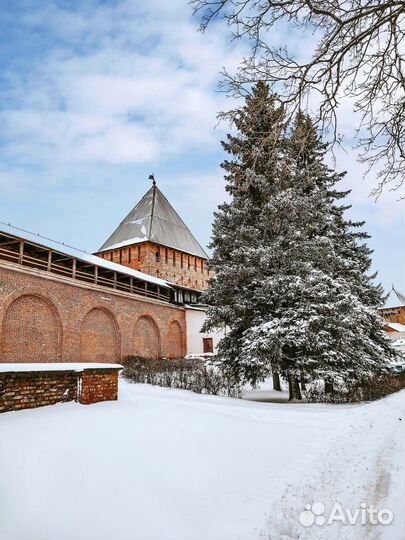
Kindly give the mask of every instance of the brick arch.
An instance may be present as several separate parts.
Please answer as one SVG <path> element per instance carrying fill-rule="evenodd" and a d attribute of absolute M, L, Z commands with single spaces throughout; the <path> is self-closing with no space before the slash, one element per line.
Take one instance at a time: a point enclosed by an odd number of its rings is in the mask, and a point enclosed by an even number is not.
<path fill-rule="evenodd" d="M 119 336 L 117 323 L 113 314 L 104 308 L 98 307 L 93 307 L 87 312 L 82 321 L 80 327 L 80 361 L 85 362 L 108 362 L 113 363 L 118 361 L 120 357 L 119 352 Z"/>
<path fill-rule="evenodd" d="M 13 295 L 9 297 L 4 305 L 4 314 L 1 327 L 1 361 L 6 362 L 54 362 L 61 361 L 63 329 L 59 313 L 55 305 L 49 297 L 36 291 L 29 291 L 21 292 L 15 291 Z"/>
<path fill-rule="evenodd" d="M 181 358 L 183 355 L 183 334 L 182 329 L 178 321 L 174 320 L 169 324 L 168 337 L 168 358 Z"/>
<path fill-rule="evenodd" d="M 148 315 L 142 315 L 137 320 L 134 326 L 133 335 L 133 353 L 135 356 L 139 356 L 143 358 L 156 359 L 160 358 L 161 354 L 161 348 L 160 331 L 154 319 Z"/>

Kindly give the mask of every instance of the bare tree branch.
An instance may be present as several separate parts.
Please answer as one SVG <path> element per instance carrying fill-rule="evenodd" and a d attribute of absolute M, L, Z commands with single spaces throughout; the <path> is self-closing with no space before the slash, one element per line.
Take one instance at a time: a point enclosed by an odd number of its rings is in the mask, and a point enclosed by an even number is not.
<path fill-rule="evenodd" d="M 233 74 L 226 72 L 220 88 L 237 95 L 257 80 L 265 80 L 271 85 L 290 114 L 305 105 L 305 100 L 316 100 L 318 113 L 317 122 L 320 129 L 332 134 L 332 143 L 339 141 L 338 128 L 338 110 L 342 100 L 348 98 L 353 100 L 353 108 L 360 120 L 355 134 L 362 161 L 367 163 L 368 169 L 378 168 L 378 185 L 374 193 L 377 197 L 387 185 L 392 189 L 398 189 L 405 181 L 405 82 L 404 65 L 405 43 L 405 1 L 387 0 L 190 0 L 196 14 L 201 16 L 201 30 L 205 30 L 215 19 L 224 18 L 235 39 L 246 37 L 252 42 L 251 55 L 242 61 L 237 72 Z M 290 54 L 287 48 L 274 47 L 270 43 L 271 32 L 275 26 L 284 29 L 287 22 L 289 28 L 299 29 L 311 38 L 308 43 L 309 59 L 302 60 Z M 311 50 L 311 39 L 316 41 Z"/>

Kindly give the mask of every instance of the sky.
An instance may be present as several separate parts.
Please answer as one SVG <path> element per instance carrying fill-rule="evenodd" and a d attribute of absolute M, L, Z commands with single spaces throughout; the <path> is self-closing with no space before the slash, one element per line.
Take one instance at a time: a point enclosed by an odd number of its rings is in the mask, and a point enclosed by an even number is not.
<path fill-rule="evenodd" d="M 230 40 L 229 31 L 223 23 L 214 24 L 204 35 L 198 32 L 198 22 L 186 0 L 88 0 L 81 2 L 66 0 L 19 0 L 5 4 L 0 13 L 0 220 L 92 252 L 96 251 L 150 186 L 149 175 L 154 173 L 159 186 L 203 246 L 209 243 L 213 213 L 225 196 L 223 175 L 219 165 L 225 157 L 220 142 L 230 127 L 217 121 L 217 112 L 235 107 L 234 100 L 217 90 L 221 68 L 233 71 L 248 51 L 247 44 Z M 375 184 L 375 172 L 363 179 L 364 171 L 351 147 L 351 138 L 356 121 L 349 104 L 342 104 L 339 130 L 345 137 L 345 148 L 336 150 L 335 168 L 348 171 L 341 188 L 351 188 L 352 217 L 366 220 L 366 230 L 372 235 L 373 267 L 387 291 L 394 285 L 405 292 L 405 214 L 400 192 L 386 192 L 377 202 L 368 196 Z M 305 50 L 308 37 L 296 33 L 274 32 L 271 37 L 275 44 L 288 45 L 294 51 Z"/>

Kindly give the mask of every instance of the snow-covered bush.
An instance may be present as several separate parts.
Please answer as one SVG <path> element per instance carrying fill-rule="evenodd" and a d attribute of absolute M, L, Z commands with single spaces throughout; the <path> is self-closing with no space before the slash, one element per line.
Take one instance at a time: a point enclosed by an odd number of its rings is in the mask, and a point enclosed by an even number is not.
<path fill-rule="evenodd" d="M 165 387 L 188 390 L 198 393 L 217 395 L 223 395 L 231 397 L 239 397 L 242 392 L 242 387 L 230 370 L 224 368 L 212 361 L 207 361 L 195 359 L 182 359 L 170 360 L 166 359 L 152 360 L 148 360 L 136 357 L 127 357 L 123 363 L 124 367 L 122 375 L 131 382 L 149 384 Z"/>
<path fill-rule="evenodd" d="M 319 380 L 306 385 L 306 388 L 303 393 L 307 401 L 315 403 L 319 402 L 328 403 L 353 403 L 365 401 L 373 401 L 384 397 L 405 388 L 405 373 L 397 374 L 393 373 L 379 376 L 372 376 L 356 382 L 348 382 L 341 378 L 334 380 L 332 392 L 326 392 L 324 382 Z"/>

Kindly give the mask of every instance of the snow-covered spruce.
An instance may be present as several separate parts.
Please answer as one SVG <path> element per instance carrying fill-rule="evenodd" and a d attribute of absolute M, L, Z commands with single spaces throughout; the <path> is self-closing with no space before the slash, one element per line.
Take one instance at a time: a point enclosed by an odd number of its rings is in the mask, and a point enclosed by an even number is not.
<path fill-rule="evenodd" d="M 223 146 L 233 159 L 222 164 L 231 201 L 220 206 L 214 220 L 212 244 L 213 256 L 211 266 L 216 273 L 205 299 L 210 306 L 205 328 L 210 329 L 225 324 L 229 329 L 219 348 L 219 357 L 244 379 L 254 384 L 270 370 L 284 375 L 290 382 L 290 398 L 300 398 L 298 380 L 305 378 L 323 378 L 330 387 L 335 377 L 344 377 L 348 382 L 365 378 L 384 371 L 390 358 L 395 355 L 385 334 L 377 309 L 383 302 L 382 287 L 373 285 L 374 276 L 367 275 L 371 264 L 371 252 L 364 241 L 369 237 L 361 229 L 363 223 L 354 223 L 344 218 L 347 207 L 341 202 L 349 192 L 339 192 L 334 186 L 344 175 L 330 170 L 324 162 L 326 147 L 319 139 L 310 118 L 300 112 L 289 130 L 283 114 L 265 83 L 258 83 L 242 108 L 233 115 L 238 135 L 229 135 Z"/>

